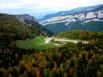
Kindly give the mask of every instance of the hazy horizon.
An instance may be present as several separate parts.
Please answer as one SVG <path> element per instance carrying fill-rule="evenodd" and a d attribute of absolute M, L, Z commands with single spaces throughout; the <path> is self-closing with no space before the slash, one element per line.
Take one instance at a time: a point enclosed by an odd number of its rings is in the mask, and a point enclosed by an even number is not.
<path fill-rule="evenodd" d="M 36 17 L 37 19 L 41 18 L 46 15 L 51 13 L 55 13 L 59 11 L 64 11 L 80 7 L 84 7 L 98 5 L 103 3 L 103 0 L 95 0 L 97 1 L 93 0 L 71 0 L 73 1 L 69 0 L 58 0 L 60 1 L 56 0 L 41 0 L 43 1 L 39 0 L 20 0 L 16 1 L 12 0 L 0 0 L 0 13 L 4 13 L 15 14 L 29 14 Z"/>

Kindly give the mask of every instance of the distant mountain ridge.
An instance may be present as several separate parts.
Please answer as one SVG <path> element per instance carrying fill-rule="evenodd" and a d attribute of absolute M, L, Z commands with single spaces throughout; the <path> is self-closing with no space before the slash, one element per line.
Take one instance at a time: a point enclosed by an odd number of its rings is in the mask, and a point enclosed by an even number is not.
<path fill-rule="evenodd" d="M 54 17 L 59 16 L 72 15 L 81 13 L 85 13 L 91 11 L 92 12 L 97 11 L 101 9 L 102 11 L 103 7 L 103 4 L 99 5 L 98 5 L 87 7 L 81 7 L 69 10 L 70 11 L 61 11 L 54 14 L 49 14 L 40 19 L 40 21 L 43 21 Z"/>
<path fill-rule="evenodd" d="M 74 9 L 69 11 L 59 12 L 55 14 L 48 15 L 41 19 L 41 24 L 48 29 L 55 33 L 56 33 L 69 30 L 76 29 L 84 29 L 96 31 L 103 31 L 103 5 L 101 5 L 103 4 L 89 7 L 83 7 Z M 54 30 L 55 29 L 57 30 Z"/>

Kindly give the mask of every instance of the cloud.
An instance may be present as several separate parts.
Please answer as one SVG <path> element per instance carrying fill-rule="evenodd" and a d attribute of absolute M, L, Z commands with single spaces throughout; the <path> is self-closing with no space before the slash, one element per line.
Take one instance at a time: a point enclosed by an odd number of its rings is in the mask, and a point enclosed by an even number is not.
<path fill-rule="evenodd" d="M 42 15 L 42 14 L 44 15 L 48 13 L 60 11 L 68 10 L 73 8 L 80 7 L 95 5 L 103 3 L 103 0 L 0 0 L 0 12 L 4 13 L 17 14 L 23 13 L 32 14 L 36 15 L 37 17 Z"/>
<path fill-rule="evenodd" d="M 83 6 L 94 5 L 100 3 L 102 3 L 103 1 L 103 0 L 0 0 L 0 9 L 12 9 L 23 8 L 34 9 L 38 9 L 53 8 L 59 8 L 57 9 L 66 8 L 73 8 Z"/>
<path fill-rule="evenodd" d="M 37 2 L 34 1 L 36 0 L 0 0 L 0 9 L 12 9 L 23 8 L 27 8 L 37 6 Z"/>

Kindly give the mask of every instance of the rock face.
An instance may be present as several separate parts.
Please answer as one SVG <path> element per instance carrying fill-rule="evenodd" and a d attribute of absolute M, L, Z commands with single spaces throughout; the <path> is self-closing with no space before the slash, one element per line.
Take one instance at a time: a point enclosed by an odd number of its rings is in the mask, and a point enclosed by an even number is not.
<path fill-rule="evenodd" d="M 89 12 L 88 14 L 87 12 L 86 19 L 91 19 L 96 18 L 96 14 L 93 12 Z"/>
<path fill-rule="evenodd" d="M 52 36 L 53 34 L 53 33 L 46 29 L 42 26 L 41 26 L 37 20 L 32 16 L 25 14 L 21 14 L 23 15 L 15 15 L 19 21 L 20 21 L 25 24 L 32 29 L 35 28 L 35 30 L 38 30 L 41 34 L 49 36 Z"/>
<path fill-rule="evenodd" d="M 55 14 L 51 14 L 46 16 L 40 20 L 40 24 L 49 30 L 55 33 L 66 31 L 70 30 L 79 29 L 87 30 L 96 31 L 102 31 L 103 33 L 103 5 L 97 5 L 95 6 L 87 7 L 77 8 L 69 11 L 65 11 L 59 12 Z"/>
<path fill-rule="evenodd" d="M 100 18 L 103 18 L 103 10 L 99 11 L 98 12 L 98 16 L 96 17 Z"/>
<path fill-rule="evenodd" d="M 51 18 L 41 22 L 42 25 L 45 26 L 49 24 L 52 24 L 64 22 L 64 23 L 69 24 L 70 22 L 81 21 L 82 23 L 86 22 L 95 21 L 103 21 L 102 17 L 103 19 L 103 10 L 98 10 L 100 11 L 94 12 L 82 13 L 73 15 L 59 16 Z"/>
<path fill-rule="evenodd" d="M 32 16 L 25 14 L 21 15 L 16 15 L 16 16 L 18 19 L 19 20 L 24 23 L 28 24 L 28 26 L 30 26 L 34 23 L 38 23 L 38 21 Z"/>

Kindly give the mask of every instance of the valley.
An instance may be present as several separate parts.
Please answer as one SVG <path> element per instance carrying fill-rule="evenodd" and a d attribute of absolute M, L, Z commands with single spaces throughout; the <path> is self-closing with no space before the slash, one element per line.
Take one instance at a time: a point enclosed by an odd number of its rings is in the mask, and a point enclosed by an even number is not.
<path fill-rule="evenodd" d="M 38 49 L 43 50 L 48 49 L 54 47 L 52 43 L 49 43 L 45 44 L 45 42 L 46 36 L 39 36 L 34 39 L 29 39 L 22 41 L 23 40 L 19 41 L 20 40 L 16 41 L 16 43 L 17 47 L 27 49 Z"/>
<path fill-rule="evenodd" d="M 16 41 L 16 43 L 17 47 L 27 49 L 39 49 L 44 50 L 57 47 L 59 46 L 63 46 L 65 44 L 69 42 L 76 44 L 80 42 L 87 44 L 89 43 L 89 41 L 77 40 L 67 39 L 63 38 L 49 37 L 43 36 L 39 36 L 34 39 L 29 39 L 22 41 L 23 40 L 19 41 L 21 40 Z"/>
<path fill-rule="evenodd" d="M 89 7 L 82 7 L 70 10 L 71 11 L 65 11 L 59 12 L 55 14 L 46 15 L 45 17 L 40 20 L 38 20 L 34 17 L 30 15 L 26 14 L 15 15 L 0 13 L 0 77 L 103 77 L 103 5 L 101 5 L 103 4 Z"/>

